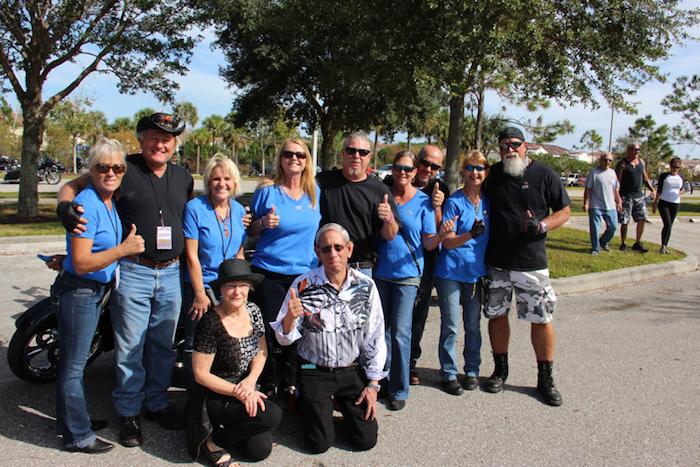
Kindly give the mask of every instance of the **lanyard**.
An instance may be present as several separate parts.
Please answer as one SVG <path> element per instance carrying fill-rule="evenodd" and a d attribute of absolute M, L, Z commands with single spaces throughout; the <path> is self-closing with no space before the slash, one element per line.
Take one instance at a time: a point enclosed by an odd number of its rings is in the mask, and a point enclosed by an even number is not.
<path fill-rule="evenodd" d="M 107 207 L 107 203 L 103 200 L 103 204 L 105 208 L 107 215 L 111 225 L 112 225 L 115 236 L 116 244 L 117 246 L 120 242 L 120 240 L 117 227 L 116 212 L 113 202 L 112 204 L 112 213 L 110 213 L 110 209 Z"/>
<path fill-rule="evenodd" d="M 165 226 L 163 212 L 161 207 L 163 200 L 167 199 L 169 192 L 169 176 L 170 166 L 168 165 L 165 172 L 166 186 L 166 191 L 165 196 L 160 200 L 152 178 L 156 176 L 154 173 L 149 174 L 148 177 L 156 201 L 159 217 L 159 221 L 161 226 Z"/>
<path fill-rule="evenodd" d="M 221 240 L 222 258 L 225 259 L 233 239 L 233 227 L 231 211 L 232 211 L 230 199 L 228 202 L 227 217 L 223 219 L 220 218 L 212 201 L 209 199 L 213 209 L 214 215 L 220 236 Z M 227 218 L 229 222 L 228 237 L 228 242 L 224 248 L 225 243 L 224 234 L 225 225 Z"/>

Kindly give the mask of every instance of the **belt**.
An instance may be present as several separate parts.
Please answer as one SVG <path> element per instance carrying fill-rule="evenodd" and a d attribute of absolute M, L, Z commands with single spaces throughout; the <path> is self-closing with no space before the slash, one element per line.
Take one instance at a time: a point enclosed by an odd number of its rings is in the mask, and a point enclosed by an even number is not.
<path fill-rule="evenodd" d="M 364 261 L 360 262 L 348 263 L 348 266 L 354 269 L 369 269 L 373 268 L 374 264 L 370 261 Z"/>
<path fill-rule="evenodd" d="M 348 371 L 357 369 L 359 365 L 355 362 L 349 366 L 341 367 L 324 367 L 316 364 L 300 357 L 299 358 L 301 369 L 313 369 L 324 372 L 329 373 L 336 373 Z"/>
<path fill-rule="evenodd" d="M 124 258 L 125 259 L 150 268 L 153 269 L 162 269 L 167 267 L 179 261 L 179 255 L 169 260 L 161 261 L 156 261 L 140 256 L 129 256 Z"/>

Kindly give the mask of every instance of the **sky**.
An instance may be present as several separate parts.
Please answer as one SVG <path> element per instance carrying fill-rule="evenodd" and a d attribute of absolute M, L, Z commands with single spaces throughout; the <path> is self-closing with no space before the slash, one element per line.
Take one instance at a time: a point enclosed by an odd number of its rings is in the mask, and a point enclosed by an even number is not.
<path fill-rule="evenodd" d="M 214 114 L 224 115 L 230 112 L 236 93 L 219 77 L 219 68 L 225 64 L 223 53 L 211 45 L 213 35 L 205 34 L 204 39 L 194 50 L 189 73 L 176 79 L 181 86 L 176 95 L 176 101 L 190 101 L 197 107 L 201 121 L 208 116 Z M 669 76 L 665 83 L 651 82 L 640 88 L 633 100 L 638 102 L 636 116 L 615 112 L 612 136 L 613 143 L 619 137 L 625 135 L 636 119 L 651 114 L 658 125 L 665 124 L 674 125 L 681 121 L 677 115 L 665 114 L 659 102 L 671 92 L 672 84 L 676 77 L 696 73 L 700 70 L 700 40 L 672 47 L 670 59 L 658 64 L 661 71 Z M 604 149 L 608 146 L 610 129 L 611 109 L 603 102 L 600 108 L 594 109 L 577 106 L 562 107 L 554 104 L 548 109 L 533 113 L 500 100 L 496 93 L 487 95 L 486 113 L 498 113 L 505 104 L 507 116 L 520 120 L 534 119 L 541 114 L 545 123 L 568 119 L 575 127 L 574 132 L 557 138 L 553 143 L 570 149 L 579 144 L 581 136 L 588 130 L 595 130 L 604 138 Z M 147 94 L 121 95 L 117 90 L 115 77 L 93 74 L 86 78 L 80 87 L 70 97 L 87 97 L 93 99 L 93 109 L 103 111 L 110 122 L 121 116 L 131 116 L 144 106 L 160 110 L 168 110 L 152 96 Z M 46 83 L 44 98 L 48 97 L 63 87 L 76 73 L 77 65 L 69 64 L 56 70 Z M 674 149 L 679 156 L 700 158 L 700 147 L 693 145 L 676 145 Z M 684 1 L 684 8 L 700 7 L 700 0 Z M 12 94 L 6 95 L 13 107 L 17 108 L 17 102 Z M 700 38 L 700 25 L 690 32 L 695 37 Z"/>

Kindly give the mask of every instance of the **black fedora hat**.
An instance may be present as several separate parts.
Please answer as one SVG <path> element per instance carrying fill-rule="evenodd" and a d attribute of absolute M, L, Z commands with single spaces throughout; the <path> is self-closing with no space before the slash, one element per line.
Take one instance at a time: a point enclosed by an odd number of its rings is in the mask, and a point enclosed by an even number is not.
<path fill-rule="evenodd" d="M 264 275 L 252 272 L 247 262 L 242 259 L 235 258 L 233 259 L 228 259 L 222 262 L 218 269 L 218 275 L 217 279 L 211 282 L 211 286 L 215 288 L 220 287 L 222 283 L 237 281 L 245 281 L 249 282 L 253 285 L 257 285 L 264 279 Z"/>
<path fill-rule="evenodd" d="M 150 129 L 160 130 L 178 136 L 185 130 L 185 123 L 177 116 L 159 112 L 150 115 L 144 116 L 138 121 L 136 131 L 138 133 Z"/>

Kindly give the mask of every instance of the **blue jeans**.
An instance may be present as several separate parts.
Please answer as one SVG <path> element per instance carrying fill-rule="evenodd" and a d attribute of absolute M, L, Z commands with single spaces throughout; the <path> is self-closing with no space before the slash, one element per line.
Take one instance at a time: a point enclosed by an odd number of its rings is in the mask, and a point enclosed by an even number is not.
<path fill-rule="evenodd" d="M 56 388 L 56 413 L 58 434 L 62 435 L 64 445 L 82 448 L 92 443 L 95 439 L 95 435 L 91 428 L 91 423 L 86 404 L 83 377 L 84 371 L 101 312 L 99 305 L 107 287 L 94 281 L 85 280 L 64 272 L 56 281 L 53 291 L 59 302 L 58 312 L 59 350 L 60 358 Z"/>
<path fill-rule="evenodd" d="M 385 336 L 387 348 L 387 358 L 384 370 L 389 370 L 389 391 L 394 400 L 407 400 L 409 391 L 409 374 L 411 343 L 413 309 L 418 287 L 411 285 L 399 284 L 377 278 L 375 280 L 381 300 L 384 313 L 385 327 Z"/>
<path fill-rule="evenodd" d="M 460 304 L 465 336 L 465 343 L 463 353 L 465 362 L 464 371 L 467 376 L 478 377 L 481 360 L 480 355 L 481 342 L 480 321 L 480 316 L 482 304 L 482 285 L 480 281 L 469 283 L 440 278 L 436 278 L 436 285 L 438 293 L 441 317 L 441 324 L 438 350 L 439 354 L 441 381 L 448 381 L 456 380 L 458 371 L 456 348 L 460 314 Z"/>
<path fill-rule="evenodd" d="M 167 390 L 170 385 L 175 356 L 172 346 L 182 300 L 181 292 L 180 265 L 176 262 L 162 269 L 153 269 L 129 260 L 120 260 L 120 284 L 114 293 L 113 306 L 111 315 L 115 341 L 114 355 L 116 366 L 117 387 L 113 391 L 114 404 L 120 416 L 134 416 L 139 414 L 142 408 L 152 411 L 160 411 L 168 406 Z"/>
<path fill-rule="evenodd" d="M 606 244 L 610 242 L 614 236 L 617 226 L 617 212 L 615 209 L 607 210 L 596 208 L 589 208 L 588 214 L 589 216 L 589 226 L 592 251 L 599 251 L 600 247 L 599 240 L 600 238 Z M 599 234 L 601 226 L 601 221 L 604 221 L 606 225 L 606 229 L 602 236 Z"/>

